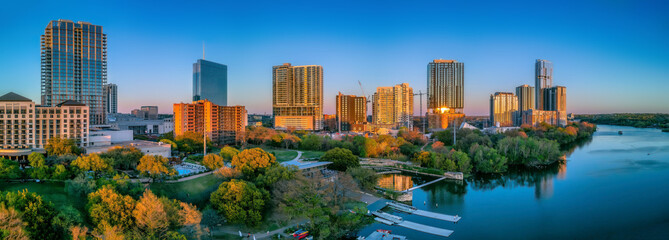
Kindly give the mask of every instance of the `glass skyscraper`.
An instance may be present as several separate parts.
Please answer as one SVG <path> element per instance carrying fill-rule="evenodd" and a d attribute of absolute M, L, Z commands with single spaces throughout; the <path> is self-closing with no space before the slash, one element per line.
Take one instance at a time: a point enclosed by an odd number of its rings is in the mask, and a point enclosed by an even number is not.
<path fill-rule="evenodd" d="M 546 110 L 546 107 L 544 103 L 544 93 L 545 89 L 552 87 L 553 81 L 552 75 L 553 73 L 553 66 L 552 62 L 545 60 L 537 59 L 535 65 L 535 106 L 537 110 Z"/>
<path fill-rule="evenodd" d="M 464 64 L 453 60 L 435 60 L 428 64 L 427 84 L 428 88 L 428 94 L 427 98 L 428 108 L 435 110 L 445 108 L 456 111 L 461 112 L 464 107 Z"/>
<path fill-rule="evenodd" d="M 206 99 L 215 104 L 221 106 L 227 106 L 227 66 L 225 65 L 202 59 L 198 59 L 197 62 L 193 64 L 193 101 L 205 100 Z"/>
<path fill-rule="evenodd" d="M 107 83 L 107 39 L 102 27 L 85 22 L 75 22 L 68 20 L 52 20 L 47 26 L 44 33 L 41 37 L 41 104 L 45 106 L 54 106 L 68 100 L 78 101 L 90 107 L 90 125 L 106 123 L 104 104 L 103 86 Z"/>

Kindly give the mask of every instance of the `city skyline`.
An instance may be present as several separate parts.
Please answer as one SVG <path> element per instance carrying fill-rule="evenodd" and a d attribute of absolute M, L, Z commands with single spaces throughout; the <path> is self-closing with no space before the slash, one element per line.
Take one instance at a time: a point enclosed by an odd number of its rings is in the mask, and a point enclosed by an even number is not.
<path fill-rule="evenodd" d="M 533 10 L 542 6 L 526 6 L 511 10 L 518 13 L 518 17 L 508 17 L 501 11 L 493 11 L 495 4 L 476 12 L 475 4 L 455 3 L 464 13 L 444 18 L 462 18 L 463 26 L 442 26 L 430 23 L 432 10 L 425 4 L 374 7 L 361 3 L 358 9 L 346 10 L 344 5 L 333 5 L 344 18 L 339 21 L 317 19 L 312 24 L 304 21 L 329 13 L 318 11 L 299 17 L 290 17 L 280 31 L 268 23 L 282 18 L 271 10 L 276 2 L 260 8 L 252 16 L 262 16 L 262 20 L 247 21 L 247 17 L 235 13 L 225 16 L 205 16 L 209 23 L 184 30 L 183 35 L 166 34 L 153 28 L 164 24 L 165 17 L 150 21 L 140 13 L 150 7 L 141 2 L 121 18 L 112 10 L 97 15 L 86 11 L 99 5 L 76 6 L 68 10 L 50 11 L 48 2 L 24 15 L 0 9 L 3 19 L 20 24 L 5 25 L 4 31 L 13 37 L 0 40 L 0 65 L 4 66 L 0 74 L 3 93 L 12 91 L 32 99 L 40 99 L 39 38 L 49 21 L 60 19 L 89 22 L 94 25 L 103 26 L 108 37 L 108 82 L 119 85 L 119 112 L 128 112 L 140 105 L 156 105 L 166 114 L 173 102 L 189 102 L 192 92 L 192 63 L 201 57 L 202 40 L 207 44 L 207 59 L 229 65 L 228 105 L 245 105 L 250 113 L 271 113 L 271 67 L 286 62 L 298 65 L 312 64 L 323 66 L 323 113 L 334 114 L 336 94 L 363 95 L 356 81 L 360 80 L 368 97 L 376 87 L 408 82 L 416 92 L 426 90 L 425 63 L 436 59 L 454 59 L 467 64 L 465 86 L 465 114 L 470 115 L 487 115 L 489 93 L 499 91 L 513 91 L 512 86 L 533 83 L 535 59 L 548 59 L 554 66 L 553 81 L 569 87 L 568 112 L 582 113 L 639 112 L 669 112 L 663 93 L 668 87 L 669 70 L 664 67 L 669 61 L 668 32 L 660 29 L 667 20 L 653 4 L 621 2 L 604 5 L 594 4 L 554 6 L 557 13 L 548 13 L 551 20 L 542 23 L 549 31 L 538 37 L 533 35 L 538 24 L 526 20 L 536 15 Z M 164 5 L 160 10 L 180 18 L 192 18 L 194 8 L 202 8 L 205 13 L 212 13 L 202 6 L 189 5 L 180 9 Z M 203 32 L 217 23 L 224 23 L 221 33 Z M 251 7 L 241 3 L 234 3 L 229 9 Z M 294 12 L 323 6 L 299 6 Z M 399 11 L 406 21 L 392 20 Z M 123 4 L 106 6 L 110 9 L 121 9 Z M 370 15 L 353 13 L 378 10 Z M 305 30 L 289 29 L 296 26 L 306 26 Z M 414 98 L 414 109 L 419 109 L 418 100 Z M 616 97 L 629 94 L 634 96 L 626 99 Z M 592 16 L 588 15 L 594 9 L 601 10 Z M 186 26 L 181 22 L 173 22 L 177 27 Z M 486 13 L 490 15 L 480 20 L 475 20 Z M 156 89 L 147 93 L 141 91 L 149 88 Z M 10 3 L 21 8 L 24 3 Z M 619 32 L 633 32 L 632 37 Z M 244 30 L 252 26 L 255 32 Z M 293 51 L 300 46 L 305 51 Z M 212 10 L 216 4 L 207 4 Z M 624 22 L 627 17 L 636 20 Z M 499 17 L 496 23 L 488 22 Z M 635 11 L 624 9 L 644 9 Z"/>

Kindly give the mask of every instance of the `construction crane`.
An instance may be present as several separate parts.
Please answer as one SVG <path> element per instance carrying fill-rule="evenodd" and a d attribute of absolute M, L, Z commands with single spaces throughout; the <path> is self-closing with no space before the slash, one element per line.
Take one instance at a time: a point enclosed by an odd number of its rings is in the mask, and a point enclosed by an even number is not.
<path fill-rule="evenodd" d="M 414 94 L 414 96 L 418 95 L 420 100 L 420 108 L 421 118 L 423 118 L 423 135 L 426 131 L 426 116 L 423 116 L 422 105 L 422 96 L 428 94 L 426 93 L 422 93 L 422 92 L 420 89 L 418 94 Z"/>
<path fill-rule="evenodd" d="M 363 87 L 360 81 L 358 80 L 359 85 L 361 89 L 362 95 L 365 96 L 366 96 L 366 102 L 370 103 L 368 102 L 370 102 L 369 97 L 368 98 L 364 91 Z"/>

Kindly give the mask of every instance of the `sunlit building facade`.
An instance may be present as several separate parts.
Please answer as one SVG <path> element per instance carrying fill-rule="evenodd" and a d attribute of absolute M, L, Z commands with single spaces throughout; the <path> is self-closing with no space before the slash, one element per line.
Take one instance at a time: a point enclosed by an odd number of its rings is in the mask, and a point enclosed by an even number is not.
<path fill-rule="evenodd" d="M 550 111 L 556 111 L 557 116 L 557 125 L 562 126 L 566 126 L 567 122 L 566 103 L 566 87 L 562 86 L 556 86 L 554 87 L 548 88 L 544 90 L 544 96 L 545 110 Z"/>
<path fill-rule="evenodd" d="M 547 60 L 537 59 L 535 63 L 535 109 L 540 110 L 547 110 L 544 103 L 545 98 L 544 97 L 544 89 L 552 87 L 553 81 L 553 63 Z"/>
<path fill-rule="evenodd" d="M 438 59 L 428 63 L 427 74 L 427 82 L 428 90 L 427 94 L 428 122 L 428 128 L 432 131 L 438 131 L 446 128 L 453 123 L 464 117 L 463 111 L 464 107 L 464 64 L 455 60 L 444 60 Z"/>
<path fill-rule="evenodd" d="M 401 127 L 403 126 L 412 129 L 413 104 L 413 90 L 407 82 L 390 87 L 378 87 L 376 92 L 373 96 L 372 123 L 379 125 L 393 125 L 396 127 Z"/>
<path fill-rule="evenodd" d="M 497 92 L 490 96 L 490 121 L 492 125 L 497 125 L 499 122 L 499 126 L 506 127 L 514 125 L 513 117 L 515 112 L 518 110 L 518 99 L 513 93 L 505 92 Z"/>
<path fill-rule="evenodd" d="M 104 95 L 103 101 L 104 99 L 104 103 L 105 113 L 108 114 L 113 114 L 118 113 L 118 99 L 117 86 L 118 85 L 114 84 L 109 83 L 111 84 L 106 84 L 105 83 L 103 91 Z"/>
<path fill-rule="evenodd" d="M 4 157 L 9 159 L 24 160 L 33 151 L 43 152 L 48 140 L 53 137 L 57 137 L 74 140 L 79 147 L 84 147 L 88 146 L 89 140 L 89 107 L 84 104 L 72 100 L 68 100 L 51 106 L 44 106 L 36 105 L 32 100 L 11 92 L 0 97 L 0 157 Z"/>
<path fill-rule="evenodd" d="M 273 67 L 273 106 L 274 124 L 275 128 L 284 129 L 319 130 L 323 130 L 323 70 L 322 66 L 315 65 L 293 66 L 289 63 Z"/>
<path fill-rule="evenodd" d="M 366 97 L 362 96 L 346 95 L 339 93 L 336 97 L 336 106 L 337 126 L 340 131 L 352 131 L 352 126 L 355 124 L 362 124 L 367 122 L 367 101 Z"/>
<path fill-rule="evenodd" d="M 222 144 L 232 144 L 239 140 L 243 137 L 248 120 L 247 116 L 247 112 L 244 106 L 219 106 L 207 100 L 201 100 L 190 103 L 177 103 L 173 105 L 174 115 L 174 136 L 182 135 L 186 132 L 195 132 L 206 135 L 211 141 L 215 141 Z"/>
<path fill-rule="evenodd" d="M 106 123 L 103 86 L 107 83 L 107 36 L 103 32 L 103 27 L 85 22 L 75 22 L 68 20 L 52 20 L 47 26 L 41 38 L 41 104 L 45 106 L 52 106 L 70 100 L 76 101 L 84 104 L 90 108 L 90 123 L 94 125 Z"/>
<path fill-rule="evenodd" d="M 205 100 L 206 99 L 219 106 L 227 106 L 227 65 L 217 63 L 199 58 L 193 65 L 193 101 Z"/>

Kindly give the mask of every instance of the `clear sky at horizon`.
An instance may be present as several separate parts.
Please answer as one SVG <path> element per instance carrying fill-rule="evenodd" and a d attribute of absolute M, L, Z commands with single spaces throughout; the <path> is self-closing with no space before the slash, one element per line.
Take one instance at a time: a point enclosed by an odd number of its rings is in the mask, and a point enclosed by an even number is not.
<path fill-rule="evenodd" d="M 371 95 L 377 87 L 407 82 L 417 91 L 426 89 L 427 63 L 434 59 L 453 59 L 465 63 L 465 113 L 469 115 L 488 115 L 489 95 L 495 92 L 511 92 L 521 84 L 534 85 L 534 59 L 547 59 L 554 63 L 554 84 L 567 87 L 568 112 L 581 113 L 642 112 L 669 112 L 669 3 L 662 1 L 605 0 L 593 1 L 321 1 L 299 1 L 86 1 L 65 3 L 61 1 L 15 1 L 3 3 L 0 14 L 0 94 L 12 91 L 40 102 L 40 36 L 50 20 L 65 19 L 88 22 L 103 26 L 108 38 L 108 82 L 118 84 L 120 112 L 128 112 L 143 105 L 158 105 L 161 113 L 171 113 L 173 102 L 190 102 L 192 91 L 192 64 L 202 56 L 202 42 L 206 44 L 206 59 L 228 65 L 228 105 L 245 105 L 250 113 L 271 113 L 271 66 L 289 62 L 295 65 L 322 65 L 324 69 L 324 113 L 334 113 L 335 95 L 340 91 L 345 94 L 362 95 L 358 82 L 362 82 L 366 95 Z M 415 111 L 418 115 L 419 98 L 415 97 Z"/>

